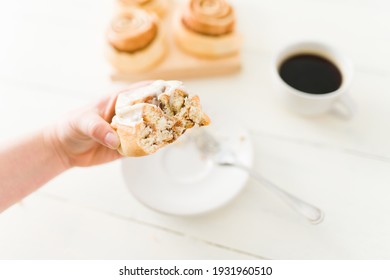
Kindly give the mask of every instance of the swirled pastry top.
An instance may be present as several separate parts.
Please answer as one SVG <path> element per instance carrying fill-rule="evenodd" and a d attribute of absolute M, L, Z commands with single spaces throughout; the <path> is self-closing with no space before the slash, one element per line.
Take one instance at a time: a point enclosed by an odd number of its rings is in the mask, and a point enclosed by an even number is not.
<path fill-rule="evenodd" d="M 184 9 L 182 16 L 182 20 L 186 27 L 195 32 L 200 33 L 206 35 L 210 35 L 215 36 L 222 35 L 230 33 L 234 30 L 235 24 L 235 17 L 234 10 L 231 5 L 224 0 L 188 0 L 187 4 Z"/>
<path fill-rule="evenodd" d="M 119 15 L 112 21 L 107 33 L 108 42 L 114 47 L 120 51 L 133 52 L 140 50 L 148 46 L 153 41 L 157 34 L 158 30 L 156 17 L 140 9 L 135 8 Z"/>

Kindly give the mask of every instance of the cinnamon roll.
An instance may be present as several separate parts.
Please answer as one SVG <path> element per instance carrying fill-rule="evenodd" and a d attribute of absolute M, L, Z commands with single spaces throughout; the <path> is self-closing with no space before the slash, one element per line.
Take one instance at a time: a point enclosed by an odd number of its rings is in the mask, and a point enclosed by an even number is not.
<path fill-rule="evenodd" d="M 240 39 L 235 30 L 236 19 L 233 7 L 229 3 L 224 0 L 188 0 L 180 14 L 176 16 L 175 25 L 175 38 L 177 43 L 184 51 L 197 56 L 214 58 L 227 56 L 235 54 L 239 51 L 240 45 Z"/>
<path fill-rule="evenodd" d="M 116 115 L 113 117 L 111 125 L 118 133 L 120 140 L 120 146 L 118 150 L 122 155 L 135 157 L 153 154 L 161 148 L 173 142 L 181 136 L 186 130 L 191 128 L 196 125 L 203 126 L 210 124 L 210 118 L 202 111 L 199 98 L 198 96 L 190 96 L 180 81 L 156 81 L 145 87 L 135 90 L 137 91 L 122 92 L 118 97 L 115 108 Z"/>
<path fill-rule="evenodd" d="M 167 14 L 170 5 L 169 0 L 117 0 L 117 2 L 121 11 L 125 11 L 129 9 L 136 8 L 140 8 L 145 10 L 149 12 L 153 12 L 154 13 L 160 17 L 162 17 Z"/>
<path fill-rule="evenodd" d="M 107 38 L 109 45 L 108 57 L 112 65 L 118 70 L 122 72 L 140 72 L 148 70 L 157 64 L 165 55 L 167 48 L 161 29 L 159 27 L 157 19 L 154 15 L 148 13 L 140 9 L 133 9 L 119 15 L 113 19 L 107 33 Z"/>

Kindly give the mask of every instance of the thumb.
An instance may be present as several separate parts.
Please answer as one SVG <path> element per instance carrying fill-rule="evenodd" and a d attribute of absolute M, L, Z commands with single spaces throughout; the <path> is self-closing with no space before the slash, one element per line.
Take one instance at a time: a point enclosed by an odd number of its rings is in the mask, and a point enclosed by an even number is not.
<path fill-rule="evenodd" d="M 119 138 L 117 134 L 113 128 L 103 118 L 96 114 L 89 114 L 84 116 L 78 124 L 79 129 L 81 133 L 91 138 L 97 142 L 111 149 L 117 149 L 120 144 Z"/>

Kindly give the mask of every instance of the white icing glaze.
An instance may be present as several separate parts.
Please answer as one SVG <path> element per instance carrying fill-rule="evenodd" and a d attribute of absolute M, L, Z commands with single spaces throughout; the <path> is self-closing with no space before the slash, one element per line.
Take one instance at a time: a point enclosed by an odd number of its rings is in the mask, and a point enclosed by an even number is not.
<path fill-rule="evenodd" d="M 141 103 L 130 106 L 126 106 L 116 109 L 116 114 L 113 119 L 112 122 L 113 124 L 129 126 L 133 126 L 143 121 L 142 114 L 145 103 Z"/>
<path fill-rule="evenodd" d="M 113 124 L 118 124 L 128 126 L 133 126 L 143 121 L 142 116 L 143 107 L 145 106 L 145 103 L 140 103 L 134 104 L 134 102 L 151 97 L 155 97 L 157 98 L 161 95 L 166 95 L 170 96 L 176 89 L 186 91 L 181 81 L 168 81 L 158 80 L 147 86 L 140 88 L 136 90 L 132 90 L 119 94 L 117 100 L 115 108 L 115 115 L 112 121 Z"/>

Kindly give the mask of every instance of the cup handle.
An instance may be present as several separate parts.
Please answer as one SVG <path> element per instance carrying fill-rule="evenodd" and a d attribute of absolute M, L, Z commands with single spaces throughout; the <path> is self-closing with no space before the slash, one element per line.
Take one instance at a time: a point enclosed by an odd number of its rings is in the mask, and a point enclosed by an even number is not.
<path fill-rule="evenodd" d="M 356 114 L 357 108 L 356 104 L 352 98 L 347 94 L 342 94 L 339 99 L 333 104 L 332 113 L 344 119 L 350 119 Z"/>

